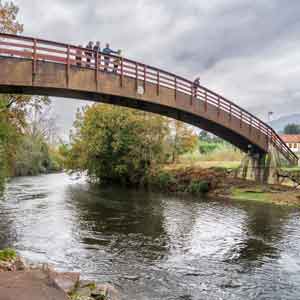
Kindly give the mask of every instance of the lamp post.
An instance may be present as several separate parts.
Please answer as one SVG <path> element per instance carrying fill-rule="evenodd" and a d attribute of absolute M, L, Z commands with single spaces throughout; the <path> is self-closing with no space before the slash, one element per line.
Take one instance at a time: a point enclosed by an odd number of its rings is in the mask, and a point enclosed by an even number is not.
<path fill-rule="evenodd" d="M 268 122 L 272 121 L 271 120 L 271 117 L 274 113 L 275 112 L 269 111 L 268 114 Z"/>

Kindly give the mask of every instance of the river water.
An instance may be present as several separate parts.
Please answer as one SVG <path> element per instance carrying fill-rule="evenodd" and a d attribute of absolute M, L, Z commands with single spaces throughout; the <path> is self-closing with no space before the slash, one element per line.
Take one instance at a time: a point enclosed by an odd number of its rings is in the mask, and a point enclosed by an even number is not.
<path fill-rule="evenodd" d="M 89 186 L 83 179 L 72 179 L 64 174 L 52 174 L 43 176 L 17 178 L 11 181 L 4 196 L 0 201 L 0 248 L 7 246 L 15 247 L 21 255 L 33 262 L 49 262 L 60 270 L 80 271 L 84 278 L 110 282 L 119 288 L 125 299 L 135 300 L 150 299 L 176 299 L 180 300 L 217 299 L 300 299 L 300 210 L 248 202 L 234 203 L 227 201 L 210 201 L 199 198 L 169 196 L 117 188 L 101 189 Z"/>

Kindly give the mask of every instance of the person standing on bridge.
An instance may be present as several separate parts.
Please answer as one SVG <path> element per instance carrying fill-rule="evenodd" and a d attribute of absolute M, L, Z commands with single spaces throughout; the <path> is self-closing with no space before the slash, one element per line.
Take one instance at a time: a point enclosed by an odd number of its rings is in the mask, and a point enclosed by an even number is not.
<path fill-rule="evenodd" d="M 79 45 L 77 49 L 76 50 L 76 57 L 75 55 L 76 62 L 76 66 L 77 66 L 81 67 L 82 65 L 82 45 Z"/>
<path fill-rule="evenodd" d="M 93 47 L 93 43 L 91 40 L 86 47 L 89 50 L 85 51 L 86 59 L 86 66 L 89 68 L 91 65 L 92 53 Z"/>
<path fill-rule="evenodd" d="M 105 48 L 103 49 L 103 53 L 106 54 L 104 57 L 105 68 L 103 69 L 106 71 L 108 71 L 110 62 L 110 56 L 108 55 L 114 54 L 118 54 L 118 52 L 111 49 L 109 43 L 107 43 Z"/>
<path fill-rule="evenodd" d="M 101 42 L 97 41 L 93 48 L 94 52 L 94 53 L 95 65 L 96 63 L 98 54 L 101 52 L 101 48 L 100 43 Z M 98 66 L 100 63 L 101 62 L 98 62 Z"/>
<path fill-rule="evenodd" d="M 117 52 L 119 57 L 116 58 L 113 62 L 113 72 L 117 74 L 118 68 L 121 63 L 122 57 L 122 51 L 119 49 Z"/>
<path fill-rule="evenodd" d="M 193 95 L 191 95 L 195 98 L 197 98 L 197 90 L 200 85 L 200 77 L 196 77 L 193 83 Z"/>

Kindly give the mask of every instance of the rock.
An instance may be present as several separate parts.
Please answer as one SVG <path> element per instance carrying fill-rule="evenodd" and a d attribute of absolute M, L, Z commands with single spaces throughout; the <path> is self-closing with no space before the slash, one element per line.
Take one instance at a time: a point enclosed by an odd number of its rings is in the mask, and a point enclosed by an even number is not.
<path fill-rule="evenodd" d="M 49 272 L 48 274 L 50 278 L 50 279 L 54 284 L 56 287 L 62 290 L 66 293 L 71 293 L 77 286 L 79 281 L 80 275 L 80 273 L 75 273 L 67 272 L 61 273 L 53 272 Z"/>
<path fill-rule="evenodd" d="M 47 276 L 43 271 L 37 270 L 32 270 L 28 271 L 18 271 L 12 272 L 0 273 L 0 300 L 30 300 L 68 300 L 67 295 L 61 290 L 49 285 L 48 281 Z"/>
<path fill-rule="evenodd" d="M 139 279 L 139 276 L 132 276 L 126 275 L 128 276 L 123 276 L 124 279 L 135 281 Z"/>
<path fill-rule="evenodd" d="M 92 292 L 91 288 L 89 286 L 85 286 L 87 287 L 79 288 L 76 290 L 76 295 L 79 299 L 84 298 L 89 298 L 91 296 Z"/>
<path fill-rule="evenodd" d="M 27 264 L 24 259 L 18 256 L 15 262 L 16 270 L 19 271 L 29 270 L 29 266 Z"/>
<path fill-rule="evenodd" d="M 94 289 L 96 288 L 96 284 L 95 281 L 87 280 L 80 280 L 78 283 L 78 287 L 80 288 L 87 287 L 91 287 L 89 288 Z"/>
<path fill-rule="evenodd" d="M 108 284 L 97 284 L 96 287 L 97 288 L 93 290 L 91 294 L 95 299 L 100 300 L 104 299 L 111 300 L 119 300 L 121 299 L 120 294 L 112 285 Z"/>

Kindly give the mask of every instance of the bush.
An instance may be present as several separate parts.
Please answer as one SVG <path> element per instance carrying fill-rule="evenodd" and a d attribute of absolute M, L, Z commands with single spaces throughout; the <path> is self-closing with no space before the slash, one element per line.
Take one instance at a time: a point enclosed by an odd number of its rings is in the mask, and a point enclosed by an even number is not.
<path fill-rule="evenodd" d="M 192 193 L 193 194 L 204 194 L 208 192 L 209 192 L 209 183 L 206 181 L 192 181 L 188 187 L 188 192 Z"/>
<path fill-rule="evenodd" d="M 10 248 L 6 248 L 6 249 L 0 251 L 0 261 L 7 261 L 15 259 L 17 255 L 15 250 L 14 250 Z"/>
<path fill-rule="evenodd" d="M 161 171 L 151 176 L 150 181 L 151 184 L 161 189 L 166 189 L 171 185 L 176 183 L 176 181 L 174 177 L 169 173 Z"/>
<path fill-rule="evenodd" d="M 82 172 L 87 171 L 88 176 L 98 182 L 114 182 L 129 185 L 138 185 L 146 183 L 151 170 L 159 166 L 165 161 L 164 144 L 169 131 L 168 124 L 165 118 L 151 114 L 146 114 L 136 110 L 101 104 L 95 104 L 78 113 L 74 126 L 73 134 L 71 136 L 71 144 L 70 151 L 67 151 L 66 169 L 75 172 Z"/>
<path fill-rule="evenodd" d="M 202 154 L 207 154 L 212 152 L 218 148 L 219 146 L 219 144 L 217 143 L 204 142 L 200 142 L 199 145 L 199 152 Z"/>

